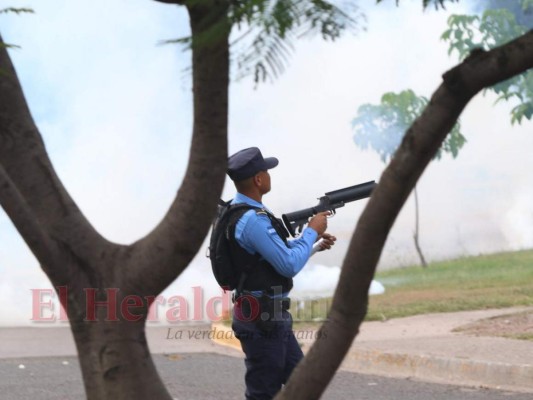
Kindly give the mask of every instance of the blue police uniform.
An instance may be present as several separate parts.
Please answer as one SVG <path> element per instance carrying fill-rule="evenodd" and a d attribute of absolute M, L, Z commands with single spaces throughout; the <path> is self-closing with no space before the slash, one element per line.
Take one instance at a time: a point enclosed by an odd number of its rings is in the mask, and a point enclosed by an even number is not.
<path fill-rule="evenodd" d="M 272 399 L 289 377 L 292 371 L 303 356 L 292 330 L 292 317 L 286 308 L 276 308 L 266 325 L 260 321 L 242 318 L 241 302 L 236 301 L 234 308 L 233 329 L 242 346 L 245 355 L 246 375 L 246 399 L 261 400 Z M 297 239 L 288 241 L 281 238 L 267 214 L 264 205 L 238 192 L 232 203 L 245 203 L 255 208 L 246 212 L 238 221 L 235 227 L 235 238 L 238 244 L 250 254 L 259 254 L 281 277 L 292 278 L 303 268 L 311 254 L 313 245 L 317 238 L 317 232 L 307 227 Z M 277 159 L 271 158 L 264 160 L 258 148 L 249 148 L 231 156 L 228 162 L 228 173 L 234 181 L 248 178 L 260 171 L 272 168 L 277 165 Z M 277 290 L 267 293 L 273 298 L 285 299 L 288 295 L 288 290 Z M 245 293 L 253 299 L 262 297 L 265 292 L 256 290 Z M 260 264 L 257 268 L 264 267 Z"/>
<path fill-rule="evenodd" d="M 317 238 L 317 233 L 311 228 L 305 229 L 297 239 L 287 241 L 287 246 L 277 233 L 272 225 L 270 220 L 265 214 L 257 213 L 253 210 L 249 210 L 241 217 L 237 223 L 235 233 L 235 237 L 238 243 L 251 254 L 258 253 L 272 265 L 278 273 L 286 277 L 292 278 L 303 268 L 309 258 L 314 244 Z M 240 193 L 237 193 L 232 203 L 245 203 L 257 208 L 266 209 L 264 205 Z"/>

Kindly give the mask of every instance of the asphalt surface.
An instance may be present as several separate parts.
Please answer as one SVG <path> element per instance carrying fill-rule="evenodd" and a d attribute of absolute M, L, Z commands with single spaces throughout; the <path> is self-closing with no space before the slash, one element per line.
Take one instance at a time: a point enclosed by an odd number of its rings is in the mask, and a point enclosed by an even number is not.
<path fill-rule="evenodd" d="M 153 355 L 155 363 L 166 386 L 175 399 L 184 400 L 220 400 L 243 399 L 244 385 L 243 381 L 244 371 L 243 359 L 221 354 L 207 353 L 179 353 L 181 354 Z M 472 388 L 421 382 L 408 379 L 396 379 L 339 371 L 322 398 L 329 400 L 351 399 L 364 400 L 494 400 L 532 400 L 532 393 L 521 393 L 481 388 Z M 80 400 L 85 399 L 82 380 L 77 358 L 70 356 L 61 357 L 0 358 L 0 400 L 11 400 L 38 399 L 43 400 Z"/>
<path fill-rule="evenodd" d="M 456 328 L 478 320 L 520 311 L 519 309 L 507 309 L 424 315 L 378 322 L 365 322 L 356 340 L 323 398 L 328 399 L 346 399 L 441 400 L 445 399 L 486 400 L 506 399 L 533 400 L 533 342 L 528 341 L 467 335 L 455 332 Z M 242 399 L 244 391 L 244 365 L 239 343 L 230 334 L 227 340 L 222 328 L 207 324 L 180 324 L 172 326 L 151 326 L 147 328 L 147 339 L 156 364 L 164 382 L 175 399 Z M 76 356 L 76 350 L 70 329 L 65 324 L 58 326 L 0 328 L 0 399 L 84 399 L 83 385 Z M 299 338 L 305 353 L 313 343 L 312 337 Z M 224 339 L 215 343 L 210 336 L 215 332 L 224 334 Z M 313 327 L 302 329 L 300 333 L 313 333 Z"/>

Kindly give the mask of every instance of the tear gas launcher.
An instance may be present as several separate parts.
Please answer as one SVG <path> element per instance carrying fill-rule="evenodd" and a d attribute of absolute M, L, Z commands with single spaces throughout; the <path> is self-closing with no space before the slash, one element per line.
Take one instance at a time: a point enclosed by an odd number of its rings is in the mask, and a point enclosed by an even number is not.
<path fill-rule="evenodd" d="M 373 181 L 364 183 L 341 189 L 329 192 L 319 198 L 319 202 L 316 206 L 281 215 L 284 224 L 291 236 L 295 237 L 299 235 L 302 231 L 309 218 L 321 212 L 329 211 L 335 216 L 336 209 L 342 207 L 347 203 L 370 197 L 372 191 L 377 184 Z"/>

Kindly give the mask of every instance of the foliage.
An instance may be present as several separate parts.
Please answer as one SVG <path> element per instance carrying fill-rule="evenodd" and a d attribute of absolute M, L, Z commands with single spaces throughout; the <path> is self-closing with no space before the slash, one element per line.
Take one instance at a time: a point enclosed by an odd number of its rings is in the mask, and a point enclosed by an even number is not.
<path fill-rule="evenodd" d="M 360 18 L 357 7 L 349 3 L 339 6 L 325 0 L 279 0 L 275 1 L 261 0 L 239 2 L 232 10 L 230 17 L 232 21 L 239 29 L 245 32 L 232 43 L 233 48 L 250 35 L 254 36 L 251 41 L 245 40 L 242 51 L 238 51 L 235 59 L 239 72 L 239 77 L 253 75 L 255 82 L 265 81 L 279 76 L 285 69 L 288 59 L 294 48 L 293 43 L 296 39 L 306 36 L 319 35 L 325 40 L 335 41 L 347 30 L 355 32 Z"/>
<path fill-rule="evenodd" d="M 6 8 L 0 9 L 0 14 L 5 14 L 12 13 L 16 14 L 29 13 L 34 13 L 33 9 L 27 8 L 21 8 L 10 7 Z M 17 45 L 0 42 L 0 48 L 19 48 L 21 47 Z M 2 69 L 1 71 L 0 69 L 0 74 L 3 73 Z"/>
<path fill-rule="evenodd" d="M 521 25 L 530 27 L 533 26 L 533 0 L 479 0 L 474 6 L 473 8 L 478 14 L 482 14 L 483 11 L 491 9 L 506 9 L 515 15 L 516 21 Z"/>
<path fill-rule="evenodd" d="M 449 53 L 457 52 L 460 59 L 466 58 L 473 49 L 480 48 L 487 50 L 494 48 L 506 43 L 527 32 L 528 28 L 518 23 L 515 14 L 508 9 L 488 9 L 480 15 L 453 15 L 449 17 L 448 22 L 449 28 L 442 34 L 441 38 L 449 43 Z M 511 110 L 511 119 L 512 125 L 516 122 L 521 123 L 523 118 L 530 120 L 533 116 L 533 71 L 530 70 L 514 78 L 495 85 L 490 89 L 498 95 L 497 101 L 514 99 L 520 103 Z M 521 0 L 521 12 L 533 11 L 533 0 Z"/>
<path fill-rule="evenodd" d="M 457 2 L 460 0 L 423 0 L 423 7 L 425 8 L 431 4 L 433 4 L 436 9 L 441 8 L 445 8 L 445 3 L 448 2 Z M 396 5 L 400 5 L 400 0 L 396 0 Z M 377 3 L 380 3 L 384 0 L 377 0 Z"/>
<path fill-rule="evenodd" d="M 361 105 L 358 110 L 358 116 L 351 122 L 354 129 L 354 140 L 357 146 L 363 149 L 371 148 L 379 154 L 383 162 L 387 162 L 399 146 L 404 134 L 428 104 L 428 99 L 422 96 L 418 96 L 411 90 L 406 90 L 397 94 L 392 92 L 384 94 L 379 105 L 367 104 Z M 459 121 L 452 130 L 435 157 L 440 160 L 443 152 L 449 153 L 455 158 L 466 140 L 460 131 Z"/>
<path fill-rule="evenodd" d="M 0 48 L 20 48 L 20 46 L 13 44 L 6 43 L 2 42 L 0 42 Z"/>
<path fill-rule="evenodd" d="M 294 50 L 294 42 L 299 38 L 318 34 L 325 40 L 335 41 L 346 31 L 356 32 L 363 22 L 364 17 L 352 0 L 251 0 L 241 1 L 237 0 L 230 2 L 227 22 L 241 33 L 231 44 L 233 51 L 233 61 L 237 66 L 237 79 L 252 75 L 255 83 L 271 81 L 283 73 Z M 216 38 L 220 29 L 227 29 L 223 23 L 214 25 L 200 36 L 195 38 L 195 42 L 200 45 Z M 180 44 L 189 49 L 192 45 L 192 37 L 186 37 L 162 41 L 161 44 Z M 422 0 L 423 8 L 433 4 L 437 8 L 444 8 L 446 3 L 458 2 L 460 0 Z M 378 4 L 384 0 L 376 0 Z M 199 0 L 189 0 L 190 3 Z M 396 0 L 397 6 L 400 0 Z"/>
<path fill-rule="evenodd" d="M 27 8 L 23 8 L 7 7 L 9 8 L 0 9 L 0 14 L 15 13 L 15 14 L 30 13 L 34 13 L 33 9 Z"/>
<path fill-rule="evenodd" d="M 277 78 L 285 69 L 289 58 L 294 49 L 293 42 L 301 37 L 319 34 L 325 40 L 336 41 L 346 30 L 355 32 L 362 15 L 353 3 L 347 2 L 341 6 L 327 0 L 249 0 L 245 1 L 233 1 L 228 11 L 228 22 L 241 33 L 231 44 L 232 48 L 239 46 L 232 61 L 236 62 L 238 79 L 252 74 L 256 83 Z M 217 30 L 221 27 L 216 25 L 210 30 L 205 32 L 203 36 L 194 38 L 197 43 L 206 43 L 213 38 L 217 37 Z M 190 48 L 192 44 L 192 36 L 165 41 L 161 44 L 178 43 Z"/>

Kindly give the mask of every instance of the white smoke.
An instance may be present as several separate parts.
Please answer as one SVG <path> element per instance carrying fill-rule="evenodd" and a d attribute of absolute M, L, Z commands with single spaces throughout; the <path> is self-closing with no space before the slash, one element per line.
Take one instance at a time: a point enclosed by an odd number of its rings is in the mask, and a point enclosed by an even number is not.
<path fill-rule="evenodd" d="M 525 187 L 519 192 L 512 197 L 509 207 L 503 216 L 502 230 L 511 248 L 517 250 L 533 247 L 533 187 Z"/>
<path fill-rule="evenodd" d="M 327 297 L 332 296 L 337 285 L 340 276 L 341 268 L 337 266 L 328 266 L 310 263 L 294 278 L 294 288 L 291 294 L 292 297 L 301 298 L 308 298 Z M 369 292 L 370 295 L 376 295 L 385 293 L 385 289 L 381 283 L 373 280 Z"/>
<path fill-rule="evenodd" d="M 0 326 L 24 326 L 41 327 L 65 325 L 69 322 L 59 320 L 59 300 L 46 276 L 40 269 L 35 268 L 30 270 L 14 274 L 10 273 L 9 280 L 6 272 L 0 272 Z M 215 312 L 218 317 L 221 313 L 220 299 L 224 294 L 214 279 L 208 261 L 203 261 L 199 255 L 188 268 L 161 295 L 161 303 L 157 305 L 157 313 L 153 312 L 153 318 L 147 324 L 154 325 L 172 323 L 169 319 L 167 313 L 173 306 L 168 301 L 174 296 L 178 296 L 183 299 L 187 307 L 187 319 L 179 322 L 197 322 L 210 321 L 210 301 L 219 302 Z M 294 281 L 294 288 L 290 295 L 295 299 L 313 299 L 332 296 L 340 276 L 340 267 L 309 263 L 296 277 Z M 380 282 L 373 281 L 369 293 L 373 295 L 384 293 L 385 289 Z M 32 321 L 32 318 L 40 315 L 45 318 L 55 317 L 56 321 Z M 43 292 L 42 298 L 35 297 L 31 289 Z M 33 302 L 39 302 L 42 304 L 34 308 Z M 202 318 L 194 320 L 197 315 Z"/>
<path fill-rule="evenodd" d="M 51 289 L 51 285 L 46 276 L 36 264 L 34 268 L 22 269 L 15 271 L 0 270 L 0 326 L 15 326 L 40 325 L 31 322 L 32 314 L 32 289 Z M 56 310 L 58 310 L 59 303 L 56 304 Z"/>

